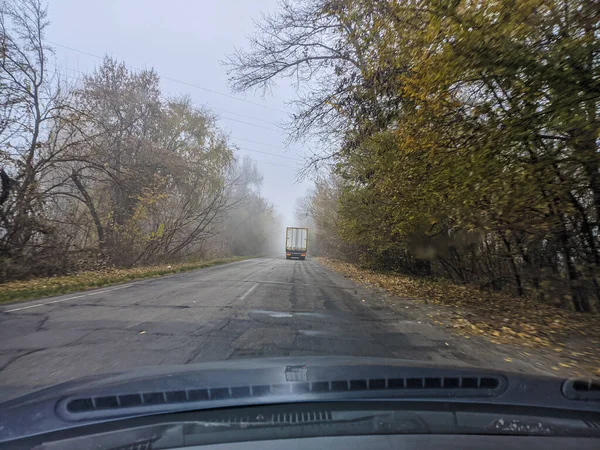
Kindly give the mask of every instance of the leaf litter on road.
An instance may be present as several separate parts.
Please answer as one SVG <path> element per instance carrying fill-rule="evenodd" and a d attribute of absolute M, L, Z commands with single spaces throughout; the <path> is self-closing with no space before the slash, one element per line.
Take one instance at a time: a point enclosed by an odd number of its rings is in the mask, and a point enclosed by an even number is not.
<path fill-rule="evenodd" d="M 444 279 L 432 279 L 413 277 L 391 272 L 380 272 L 362 268 L 356 265 L 327 258 L 319 258 L 320 262 L 354 281 L 382 288 L 398 297 L 408 300 L 440 306 L 439 312 L 429 314 L 429 321 L 435 325 L 446 327 L 455 334 L 468 338 L 474 336 L 481 337 L 496 345 L 510 345 L 522 349 L 521 353 L 531 355 L 531 351 L 547 360 L 547 369 L 573 375 L 588 373 L 600 376 L 600 326 L 597 314 L 582 314 L 560 308 L 553 304 L 526 297 L 515 297 L 499 292 L 483 291 L 474 286 L 460 285 Z M 397 306 L 391 302 L 392 310 Z"/>

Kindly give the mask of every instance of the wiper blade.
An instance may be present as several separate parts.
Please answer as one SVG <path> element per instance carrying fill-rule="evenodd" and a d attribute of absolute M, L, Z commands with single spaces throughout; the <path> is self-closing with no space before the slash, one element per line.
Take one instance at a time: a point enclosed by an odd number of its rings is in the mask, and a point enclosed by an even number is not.
<path fill-rule="evenodd" d="M 389 402 L 384 405 L 374 402 L 340 403 L 269 405 L 144 416 L 73 428 L 60 433 L 41 435 L 11 443 L 9 448 L 29 448 L 41 445 L 50 450 L 67 447 L 72 448 L 103 447 L 112 448 L 118 445 L 131 445 L 143 442 L 152 442 L 152 448 L 169 448 L 232 442 L 313 437 L 388 434 L 404 434 L 421 435 L 425 434 L 543 436 L 582 437 L 600 437 L 600 429 L 582 418 L 541 417 L 485 411 L 462 411 L 459 404 L 455 410 L 438 410 L 435 404 L 418 406 L 423 409 L 402 409 L 405 404 Z"/>
<path fill-rule="evenodd" d="M 295 412 L 279 414 L 272 414 L 266 417 L 262 414 L 247 416 L 228 415 L 217 420 L 189 421 L 188 426 L 198 430 L 214 431 L 223 430 L 260 428 L 281 427 L 291 427 L 320 426 L 320 427 L 367 424 L 374 431 L 383 428 L 389 431 L 400 432 L 423 433 L 429 432 L 427 422 L 419 413 L 406 411 L 357 411 L 353 411 Z M 454 422 L 451 417 L 451 413 L 445 413 L 450 422 Z"/>

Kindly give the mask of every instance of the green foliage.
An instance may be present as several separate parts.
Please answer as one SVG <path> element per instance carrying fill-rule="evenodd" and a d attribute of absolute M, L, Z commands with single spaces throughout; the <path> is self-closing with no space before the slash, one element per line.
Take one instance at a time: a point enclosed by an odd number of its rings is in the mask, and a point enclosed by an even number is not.
<path fill-rule="evenodd" d="M 293 8 L 288 3 L 284 15 L 272 18 L 265 29 L 284 32 L 289 38 L 282 42 L 272 32 L 254 39 L 253 51 L 238 54 L 232 65 L 236 87 L 262 86 L 276 76 L 301 73 L 322 87 L 318 97 L 302 99 L 296 133 L 310 125 L 317 136 L 329 136 L 338 149 L 327 156 L 336 160 L 335 176 L 342 180 L 335 228 L 324 226 L 322 232 L 354 249 L 362 263 L 423 274 L 443 274 L 461 282 L 556 300 L 579 311 L 591 311 L 600 307 L 600 153 L 598 148 L 600 124 L 600 11 L 595 3 L 584 0 L 454 0 L 338 1 L 318 0 Z M 319 63 L 307 62 L 295 56 L 306 47 L 320 49 L 323 39 L 336 45 L 319 54 Z M 267 49 L 278 56 L 278 67 L 286 67 L 286 73 L 260 61 Z M 307 19 L 302 27 L 291 16 L 319 19 L 314 27 Z M 324 223 L 323 212 L 315 211 L 315 223 Z M 322 192 L 312 199 L 316 202 L 328 195 Z M 323 23 L 335 24 L 330 28 L 316 26 Z M 324 112 L 322 104 L 333 106 Z M 340 189 L 328 188 L 330 195 Z"/>
<path fill-rule="evenodd" d="M 570 284 L 569 294 L 576 309 L 588 311 L 598 294 L 598 220 L 600 213 L 598 174 L 598 67 L 598 11 L 585 2 L 495 1 L 487 2 L 458 2 L 440 12 L 441 3 L 421 2 L 428 18 L 426 26 L 406 20 L 409 5 L 398 1 L 389 11 L 393 18 L 379 24 L 386 38 L 371 64 L 373 73 L 394 64 L 411 68 L 394 81 L 399 107 L 383 131 L 363 134 L 349 156 L 340 162 L 339 168 L 349 183 L 342 201 L 342 214 L 345 218 L 341 236 L 361 246 L 368 257 L 389 266 L 410 260 L 405 251 L 439 261 L 448 274 L 461 280 L 496 285 L 496 278 L 513 279 L 513 286 L 522 295 L 525 289 L 536 290 L 547 266 L 556 278 L 566 278 Z M 478 237 L 462 243 L 465 229 Z M 484 260 L 496 260 L 492 268 L 485 268 Z"/>

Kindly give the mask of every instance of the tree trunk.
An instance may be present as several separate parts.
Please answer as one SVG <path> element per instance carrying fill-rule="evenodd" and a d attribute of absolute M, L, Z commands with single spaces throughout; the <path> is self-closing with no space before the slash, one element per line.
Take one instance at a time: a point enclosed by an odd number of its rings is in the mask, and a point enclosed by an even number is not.
<path fill-rule="evenodd" d="M 98 244 L 100 249 L 103 249 L 105 245 L 105 236 L 104 229 L 101 222 L 94 204 L 93 200 L 87 191 L 85 187 L 81 182 L 77 173 L 74 170 L 71 177 L 74 183 L 80 192 L 84 199 L 84 202 L 88 208 L 93 221 L 95 225 L 98 237 Z"/>
<path fill-rule="evenodd" d="M 520 274 L 512 253 L 512 248 L 510 243 L 507 237 L 502 233 L 500 233 L 502 239 L 507 251 L 512 272 L 514 277 L 517 290 L 518 297 L 524 297 L 524 291 Z"/>
<path fill-rule="evenodd" d="M 565 261 L 573 305 L 577 312 L 591 312 L 592 310 L 587 294 L 581 283 L 580 277 L 574 264 L 571 258 L 571 251 L 568 240 L 568 233 L 564 224 L 564 220 L 562 222 L 561 241 L 563 249 L 563 253 Z"/>

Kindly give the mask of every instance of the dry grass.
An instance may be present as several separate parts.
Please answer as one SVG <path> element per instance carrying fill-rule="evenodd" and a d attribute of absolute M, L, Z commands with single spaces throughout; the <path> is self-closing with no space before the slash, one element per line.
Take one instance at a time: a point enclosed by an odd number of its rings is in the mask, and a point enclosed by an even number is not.
<path fill-rule="evenodd" d="M 99 271 L 93 271 L 81 272 L 73 275 L 48 278 L 38 278 L 22 281 L 16 281 L 0 284 L 0 303 L 26 300 L 102 287 L 139 279 L 155 277 L 223 264 L 248 259 L 247 257 L 231 257 L 197 262 L 134 268 L 128 269 L 107 269 Z"/>
<path fill-rule="evenodd" d="M 557 371 L 563 368 L 579 368 L 584 371 L 600 375 L 600 326 L 598 314 L 582 314 L 560 309 L 553 305 L 543 303 L 535 299 L 512 297 L 502 293 L 483 291 L 471 286 L 458 285 L 447 280 L 411 277 L 394 273 L 366 270 L 355 265 L 325 258 L 319 258 L 320 262 L 358 282 L 370 284 L 384 289 L 397 296 L 432 305 L 440 305 L 439 313 L 429 315 L 432 323 L 449 328 L 456 334 L 468 337 L 475 336 L 483 337 L 495 344 L 515 345 L 526 350 L 541 351 L 552 356 L 556 364 L 548 368 Z"/>

